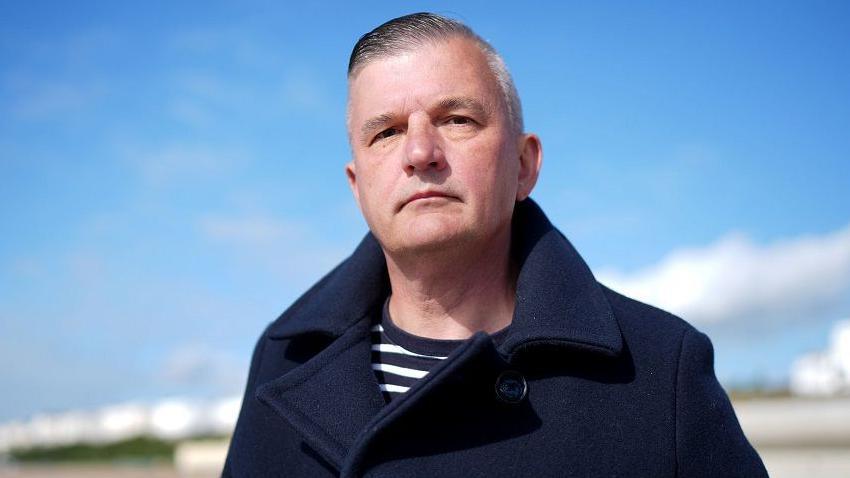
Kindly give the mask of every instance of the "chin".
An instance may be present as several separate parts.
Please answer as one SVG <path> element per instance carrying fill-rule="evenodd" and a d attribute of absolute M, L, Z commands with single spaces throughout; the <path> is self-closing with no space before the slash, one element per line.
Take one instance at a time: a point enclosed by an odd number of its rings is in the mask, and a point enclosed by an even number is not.
<path fill-rule="evenodd" d="M 437 252 L 456 248 L 475 239 L 475 233 L 468 226 L 457 221 L 433 218 L 421 218 L 404 228 L 406 232 L 395 238 L 392 245 L 386 244 L 388 250 L 405 254 L 420 254 Z"/>

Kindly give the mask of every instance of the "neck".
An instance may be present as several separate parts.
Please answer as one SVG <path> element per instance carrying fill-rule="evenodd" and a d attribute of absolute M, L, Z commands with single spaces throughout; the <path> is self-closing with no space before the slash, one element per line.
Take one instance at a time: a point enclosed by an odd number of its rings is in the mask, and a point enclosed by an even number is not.
<path fill-rule="evenodd" d="M 516 272 L 510 257 L 510 227 L 485 247 L 477 246 L 474 251 L 463 248 L 418 254 L 392 256 L 385 253 L 392 292 L 389 305 L 390 313 L 396 326 L 414 335 L 438 339 L 464 339 L 479 331 L 493 333 L 511 324 L 514 309 Z"/>

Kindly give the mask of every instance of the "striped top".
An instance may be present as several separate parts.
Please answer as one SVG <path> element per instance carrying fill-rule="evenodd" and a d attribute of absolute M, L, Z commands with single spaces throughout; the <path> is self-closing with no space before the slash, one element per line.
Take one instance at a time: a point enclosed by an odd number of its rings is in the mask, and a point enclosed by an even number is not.
<path fill-rule="evenodd" d="M 393 323 L 388 310 L 389 298 L 384 304 L 381 323 L 373 325 L 371 329 L 372 350 L 371 355 L 371 366 L 376 375 L 379 386 L 387 403 L 404 393 L 419 379 L 423 377 L 439 362 L 452 353 L 464 340 L 451 340 L 433 339 L 414 335 L 404 331 Z M 507 334 L 508 326 L 491 335 L 498 346 Z"/>

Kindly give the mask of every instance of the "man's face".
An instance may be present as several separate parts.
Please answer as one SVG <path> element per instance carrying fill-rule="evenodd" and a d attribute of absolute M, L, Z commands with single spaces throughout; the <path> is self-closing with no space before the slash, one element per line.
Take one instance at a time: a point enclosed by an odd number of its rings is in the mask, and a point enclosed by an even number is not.
<path fill-rule="evenodd" d="M 350 82 L 349 131 L 354 158 L 346 167 L 353 193 L 370 228 L 387 251 L 400 253 L 430 250 L 472 243 L 486 245 L 488 240 L 508 232 L 515 201 L 524 199 L 533 187 L 540 161 L 539 142 L 534 135 L 521 135 L 512 130 L 501 91 L 484 55 L 473 41 L 458 37 L 367 63 Z M 529 152 L 529 139 L 537 149 Z"/>

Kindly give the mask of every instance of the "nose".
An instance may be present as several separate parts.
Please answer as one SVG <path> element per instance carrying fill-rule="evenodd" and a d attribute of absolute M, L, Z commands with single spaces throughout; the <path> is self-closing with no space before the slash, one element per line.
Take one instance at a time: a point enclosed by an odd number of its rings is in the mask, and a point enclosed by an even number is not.
<path fill-rule="evenodd" d="M 408 128 L 405 149 L 405 168 L 409 174 L 426 171 L 430 169 L 437 171 L 443 170 L 446 166 L 446 161 L 444 153 L 441 147 L 436 127 L 426 118 L 410 118 Z"/>

